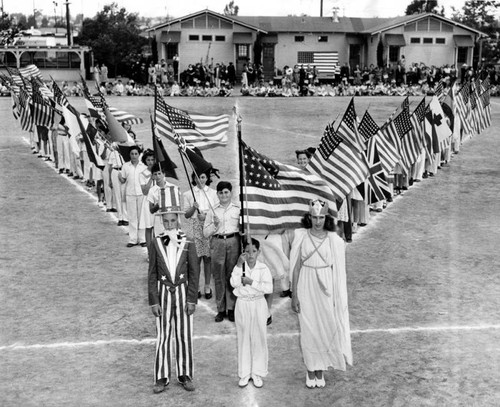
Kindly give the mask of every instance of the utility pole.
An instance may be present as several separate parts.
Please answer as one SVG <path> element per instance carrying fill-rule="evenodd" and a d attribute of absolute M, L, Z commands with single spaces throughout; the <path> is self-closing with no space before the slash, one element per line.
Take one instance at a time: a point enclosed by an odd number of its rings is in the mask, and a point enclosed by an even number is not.
<path fill-rule="evenodd" d="M 323 0 L 320 0 L 320 17 L 323 17 Z"/>
<path fill-rule="evenodd" d="M 53 1 L 54 7 L 54 21 L 55 31 L 57 34 L 57 28 L 58 30 L 57 23 L 57 7 L 58 5 L 56 1 Z"/>
<path fill-rule="evenodd" d="M 66 8 L 66 19 L 67 39 L 67 45 L 70 46 L 72 45 L 72 39 L 70 21 L 70 13 L 69 8 L 70 2 L 68 1 L 65 2 Z"/>

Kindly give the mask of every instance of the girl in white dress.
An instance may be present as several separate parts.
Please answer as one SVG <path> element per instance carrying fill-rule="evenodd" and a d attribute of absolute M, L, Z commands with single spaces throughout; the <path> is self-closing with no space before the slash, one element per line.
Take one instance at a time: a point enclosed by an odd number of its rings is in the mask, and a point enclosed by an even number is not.
<path fill-rule="evenodd" d="M 345 243 L 334 231 L 334 219 L 328 215 L 328 204 L 319 200 L 310 202 L 310 212 L 303 217 L 304 229 L 296 229 L 290 255 L 290 265 L 293 275 L 292 294 L 292 309 L 298 314 L 300 327 L 300 344 L 307 371 L 306 378 L 306 386 L 310 388 L 326 386 L 323 372 L 330 367 L 345 371 L 347 363 L 352 366 L 352 356 L 347 298 L 345 263 Z"/>

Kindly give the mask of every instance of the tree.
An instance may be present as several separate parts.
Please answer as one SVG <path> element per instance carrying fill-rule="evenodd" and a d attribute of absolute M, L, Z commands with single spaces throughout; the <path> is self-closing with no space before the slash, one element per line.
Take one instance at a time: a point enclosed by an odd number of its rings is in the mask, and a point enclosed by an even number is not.
<path fill-rule="evenodd" d="M 223 14 L 227 16 L 237 16 L 239 11 L 239 6 L 235 5 L 233 0 L 231 0 L 225 7 L 223 13 Z"/>
<path fill-rule="evenodd" d="M 422 13 L 426 13 L 430 12 L 433 13 L 438 14 L 438 0 L 413 0 L 407 7 L 405 13 L 407 15 Z M 441 13 L 443 13 L 444 9 L 441 9 Z"/>
<path fill-rule="evenodd" d="M 97 14 L 94 18 L 86 18 L 82 24 L 82 31 L 78 38 L 78 43 L 82 45 L 86 45 L 91 47 L 96 61 L 106 64 L 113 75 L 130 75 L 136 56 L 141 54 L 142 47 L 147 43 L 147 39 L 141 36 L 138 24 L 138 18 L 136 14 L 127 12 L 125 8 L 118 9 L 116 2 L 111 4 L 104 6 L 103 10 Z"/>
<path fill-rule="evenodd" d="M 500 58 L 500 45 L 499 40 L 500 32 L 496 18 L 496 13 L 500 6 L 500 1 L 480 0 L 467 0 L 461 10 L 452 7 L 452 19 L 465 25 L 483 32 L 490 36 L 486 40 L 482 40 L 482 58 L 487 62 L 497 62 Z M 475 60 L 479 55 L 479 47 L 475 47 Z"/>

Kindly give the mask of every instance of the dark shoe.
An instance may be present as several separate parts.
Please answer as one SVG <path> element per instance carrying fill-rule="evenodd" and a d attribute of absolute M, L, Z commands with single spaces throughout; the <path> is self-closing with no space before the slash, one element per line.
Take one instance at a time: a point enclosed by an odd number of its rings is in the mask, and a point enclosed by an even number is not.
<path fill-rule="evenodd" d="M 195 387 L 191 379 L 187 376 L 183 376 L 179 377 L 179 383 L 183 386 L 186 391 L 194 391 L 195 389 Z"/>
<path fill-rule="evenodd" d="M 73 173 L 71 172 L 66 172 L 66 173 L 69 177 L 73 177 Z"/>
<path fill-rule="evenodd" d="M 127 221 L 122 221 L 122 225 L 124 226 L 128 226 L 129 224 L 129 222 Z"/>
<path fill-rule="evenodd" d="M 121 219 L 119 222 L 118 220 L 117 226 L 123 226 L 123 222 Z"/>
<path fill-rule="evenodd" d="M 137 243 L 127 243 L 126 247 L 131 248 L 129 247 L 133 247 L 137 245 Z"/>
<path fill-rule="evenodd" d="M 141 245 L 139 246 L 143 247 L 147 247 L 147 243 L 145 242 L 143 242 L 139 244 Z"/>
<path fill-rule="evenodd" d="M 230 322 L 234 322 L 235 320 L 234 314 L 234 310 L 228 310 L 228 319 Z"/>
<path fill-rule="evenodd" d="M 80 179 L 80 176 L 76 175 L 75 176 L 74 174 L 73 179 L 78 180 Z"/>
<path fill-rule="evenodd" d="M 113 208 L 112 209 L 111 207 L 110 212 L 117 212 L 117 209 Z"/>
<path fill-rule="evenodd" d="M 383 211 L 382 208 L 379 208 L 375 209 L 375 211 L 379 213 Z"/>
<path fill-rule="evenodd" d="M 267 321 L 266 325 L 270 325 L 272 322 L 272 316 L 269 316 L 267 320 Z"/>
<path fill-rule="evenodd" d="M 215 318 L 215 322 L 222 322 L 224 319 L 226 315 L 226 313 L 224 312 L 221 312 L 217 313 L 217 314 Z"/>
<path fill-rule="evenodd" d="M 428 174 L 426 171 L 422 176 L 422 178 L 426 179 L 427 177 L 428 179 Z"/>
<path fill-rule="evenodd" d="M 202 296 L 201 292 L 199 290 L 198 292 L 198 298 L 199 300 Z"/>
<path fill-rule="evenodd" d="M 168 384 L 169 383 L 165 380 L 167 379 L 159 379 L 155 384 L 153 388 L 153 392 L 156 394 L 163 392 Z"/>
<path fill-rule="evenodd" d="M 282 298 L 289 297 L 291 298 L 292 295 L 290 290 L 289 289 L 284 291 L 283 290 L 280 294 L 281 299 Z"/>
<path fill-rule="evenodd" d="M 209 293 L 205 292 L 205 299 L 207 299 L 208 300 L 212 298 L 212 290 L 211 288 Z"/>
<path fill-rule="evenodd" d="M 387 202 L 393 202 L 393 198 L 392 197 L 388 197 L 387 200 Z"/>
<path fill-rule="evenodd" d="M 106 212 L 111 212 L 113 210 L 109 209 L 106 209 Z"/>
<path fill-rule="evenodd" d="M 364 227 L 368 225 L 365 223 L 359 223 L 360 228 L 361 227 Z"/>
<path fill-rule="evenodd" d="M 429 175 L 430 177 L 434 177 L 434 173 L 430 172 Z"/>
<path fill-rule="evenodd" d="M 64 169 L 60 168 L 62 169 L 59 169 L 59 173 L 61 174 L 64 173 Z"/>

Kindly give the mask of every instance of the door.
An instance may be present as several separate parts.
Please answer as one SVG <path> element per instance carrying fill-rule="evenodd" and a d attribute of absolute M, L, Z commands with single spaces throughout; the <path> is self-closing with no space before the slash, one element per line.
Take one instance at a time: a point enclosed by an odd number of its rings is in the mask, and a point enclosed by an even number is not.
<path fill-rule="evenodd" d="M 244 66 L 244 65 L 248 63 L 249 59 L 249 44 L 235 44 L 236 50 L 236 75 L 238 79 L 241 79 L 241 73 L 243 72 Z"/>
<path fill-rule="evenodd" d="M 275 73 L 275 44 L 267 43 L 262 44 L 263 65 L 264 73 L 264 78 L 266 81 L 273 80 Z"/>

